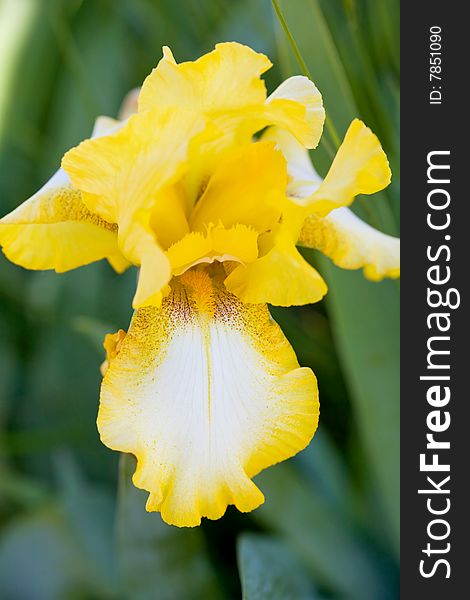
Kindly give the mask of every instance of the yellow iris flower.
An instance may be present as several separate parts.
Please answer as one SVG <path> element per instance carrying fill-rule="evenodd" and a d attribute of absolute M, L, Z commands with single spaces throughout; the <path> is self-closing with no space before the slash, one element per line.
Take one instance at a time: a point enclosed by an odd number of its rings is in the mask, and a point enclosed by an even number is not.
<path fill-rule="evenodd" d="M 128 331 L 106 336 L 107 357 L 97 424 L 104 445 L 138 457 L 133 484 L 149 492 L 147 510 L 160 512 L 166 522 L 180 526 L 197 526 L 203 517 L 220 518 L 230 503 L 242 511 L 252 511 L 265 500 L 251 478 L 263 469 L 296 454 L 309 443 L 317 427 L 319 408 L 316 378 L 310 369 L 299 367 L 295 354 L 265 305 L 289 306 L 317 302 L 328 290 L 319 273 L 302 258 L 295 245 L 318 248 L 344 268 L 363 268 L 366 276 L 375 280 L 399 276 L 398 240 L 373 229 L 347 209 L 357 194 L 371 194 L 389 185 L 389 164 L 377 138 L 360 120 L 353 121 L 323 182 L 311 165 L 307 150 L 318 145 L 324 122 L 322 98 L 314 84 L 303 76 L 290 77 L 268 97 L 261 74 L 272 66 L 267 57 L 237 43 L 224 43 L 194 62 L 176 63 L 169 49 L 165 48 L 162 60 L 126 104 L 122 121 L 99 117 L 91 138 L 65 153 L 60 170 L 36 194 L 0 221 L 0 242 L 8 259 L 24 267 L 62 272 L 105 258 L 119 273 L 132 264 L 141 267 L 133 305 L 136 310 Z"/>

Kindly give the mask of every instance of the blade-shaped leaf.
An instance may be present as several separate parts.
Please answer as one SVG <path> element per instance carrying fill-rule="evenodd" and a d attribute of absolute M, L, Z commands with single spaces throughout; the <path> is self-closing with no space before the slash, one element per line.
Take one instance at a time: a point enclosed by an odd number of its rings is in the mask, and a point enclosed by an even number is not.
<path fill-rule="evenodd" d="M 66 598 L 112 598 L 111 590 L 97 582 L 91 566 L 91 559 L 79 544 L 61 507 L 53 502 L 34 511 L 11 520 L 0 534 L 0 583 L 1 597 L 6 599 L 51 600 L 62 600 Z"/>
<path fill-rule="evenodd" d="M 238 540 L 238 562 L 242 586 L 243 600 L 314 600 L 318 598 L 311 580 L 293 553 L 284 542 L 271 536 L 255 534 L 244 534 Z"/>
<path fill-rule="evenodd" d="M 315 493 L 290 465 L 283 464 L 267 470 L 257 477 L 257 483 L 265 494 L 266 502 L 262 507 L 253 513 L 255 519 L 276 532 L 286 537 L 312 572 L 318 584 L 339 595 L 356 600 L 387 600 L 393 597 L 389 581 L 382 575 L 370 550 L 361 540 L 357 532 L 352 528 L 351 521 L 338 513 L 328 500 Z"/>
<path fill-rule="evenodd" d="M 392 282 L 372 283 L 365 280 L 361 273 L 344 271 L 337 268 L 326 258 L 320 257 L 321 269 L 329 286 L 327 304 L 338 349 L 351 393 L 361 439 L 374 481 L 378 488 L 383 511 L 387 518 L 383 524 L 385 536 L 390 540 L 397 553 L 399 544 L 399 416 L 399 307 L 397 286 Z"/>

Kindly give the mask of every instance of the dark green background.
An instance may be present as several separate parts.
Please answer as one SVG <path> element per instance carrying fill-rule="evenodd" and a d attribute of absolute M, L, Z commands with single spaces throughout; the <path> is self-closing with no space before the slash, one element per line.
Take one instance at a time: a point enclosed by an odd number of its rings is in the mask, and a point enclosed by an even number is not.
<path fill-rule="evenodd" d="M 118 501 L 118 456 L 100 444 L 95 426 L 103 352 L 101 343 L 104 333 L 128 326 L 136 274 L 133 269 L 120 278 L 103 262 L 62 275 L 25 271 L 0 259 L 0 598 L 7 600 L 104 599 L 207 600 L 243 597 L 250 600 L 324 598 L 370 600 L 397 599 L 399 498 L 398 311 L 399 288 L 397 282 L 367 283 L 358 272 L 342 272 L 315 252 L 304 253 L 324 274 L 331 289 L 325 302 L 309 307 L 272 310 L 297 352 L 301 365 L 312 366 L 320 381 L 321 425 L 310 447 L 293 460 L 265 471 L 256 480 L 268 499 L 263 507 L 248 516 L 229 509 L 225 518 L 193 530 L 179 530 L 163 524 L 158 514 L 144 513 L 145 494 L 129 486 L 132 458 L 121 459 Z M 95 115 L 115 115 L 126 91 L 140 83 L 161 57 L 161 45 L 170 45 L 178 61 L 195 59 L 219 41 L 237 40 L 269 55 L 275 66 L 266 76 L 269 92 L 286 76 L 302 72 L 268 0 L 0 0 L 0 208 L 2 216 L 32 194 L 56 170 L 63 152 L 90 134 Z M 341 138 L 352 118 L 359 116 L 377 133 L 389 157 L 395 178 L 387 192 L 356 201 L 357 211 L 373 225 L 396 235 L 398 219 L 398 80 L 399 8 L 396 0 L 286 0 L 280 5 L 304 60 L 322 94 L 331 122 Z M 326 172 L 335 138 L 326 130 L 325 141 L 313 155 L 320 173 Z"/>

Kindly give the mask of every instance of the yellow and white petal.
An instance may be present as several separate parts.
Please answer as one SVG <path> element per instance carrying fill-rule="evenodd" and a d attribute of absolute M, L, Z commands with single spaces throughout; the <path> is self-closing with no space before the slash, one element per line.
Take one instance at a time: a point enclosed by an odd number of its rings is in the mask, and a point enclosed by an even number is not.
<path fill-rule="evenodd" d="M 51 269 L 62 272 L 105 258 L 117 261 L 120 254 L 117 239 L 117 226 L 105 221 L 89 211 L 83 202 L 81 193 L 72 186 L 65 172 L 59 170 L 39 191 L 0 221 L 0 243 L 6 256 L 13 262 L 25 268 L 38 270 Z M 122 262 L 121 269 L 126 266 Z"/>
<path fill-rule="evenodd" d="M 305 204 L 308 204 L 310 212 L 314 212 L 320 216 L 324 216 L 334 209 L 351 204 L 355 197 L 360 194 L 372 194 L 383 189 L 390 183 L 391 173 L 388 161 L 378 139 L 362 121 L 355 119 L 351 124 L 327 174 L 323 182 L 309 198 L 305 199 Z"/>
<path fill-rule="evenodd" d="M 187 161 L 190 144 L 200 142 L 198 135 L 205 131 L 205 120 L 191 111 L 176 111 L 155 109 L 131 116 L 119 130 L 111 135 L 86 141 L 67 152 L 62 161 L 62 165 L 76 187 L 84 192 L 84 201 L 89 209 L 106 219 L 115 222 L 131 218 L 134 212 L 152 209 L 156 193 L 177 179 L 181 174 Z"/>
<path fill-rule="evenodd" d="M 225 280 L 226 288 L 246 303 L 267 303 L 277 306 L 303 305 L 320 301 L 327 291 L 326 284 L 319 274 L 300 254 L 291 238 L 290 233 L 283 233 L 272 236 L 274 241 L 267 241 L 267 247 L 262 256 L 252 263 L 237 266 Z"/>
<path fill-rule="evenodd" d="M 318 144 L 322 134 L 325 116 L 321 94 L 312 81 L 303 76 L 293 76 L 284 81 L 268 98 L 266 102 L 267 113 L 267 120 L 271 125 L 275 125 L 290 132 L 306 148 L 315 148 Z"/>
<path fill-rule="evenodd" d="M 106 215 L 119 225 L 119 249 L 126 259 L 141 267 L 137 290 L 133 302 L 134 307 L 160 304 L 164 290 L 171 276 L 170 264 L 151 227 L 162 220 L 158 212 L 164 192 L 171 199 L 171 185 L 183 172 L 188 156 L 190 145 L 206 135 L 204 119 L 187 111 L 161 111 L 157 109 L 132 116 L 119 130 L 111 135 L 83 142 L 64 156 L 63 166 L 73 182 L 83 193 L 83 198 L 86 205 L 101 216 Z M 187 223 L 183 213 L 183 229 L 178 229 L 180 224 L 173 213 L 174 203 L 167 202 L 168 218 L 165 222 L 168 227 L 170 222 L 178 230 L 176 234 L 186 231 Z M 167 244 L 172 241 L 173 229 L 168 237 Z"/>
<path fill-rule="evenodd" d="M 286 130 L 279 127 L 268 127 L 261 137 L 262 141 L 273 141 L 282 153 L 287 163 L 288 182 L 287 187 L 287 194 L 289 198 L 300 205 L 303 204 L 302 200 L 312 195 L 323 181 L 314 168 L 307 150 L 293 135 Z"/>
<path fill-rule="evenodd" d="M 299 368 L 294 352 L 264 305 L 245 305 L 225 290 L 220 276 L 209 277 L 208 272 L 192 270 L 172 282 L 172 291 L 159 309 L 154 307 L 140 310 L 136 313 L 118 354 L 112 361 L 103 380 L 98 425 L 103 443 L 112 449 L 135 454 L 138 462 L 133 481 L 136 486 L 150 492 L 146 510 L 160 512 L 165 522 L 179 526 L 198 526 L 202 517 L 219 519 L 231 503 L 244 512 L 257 508 L 265 499 L 251 478 L 264 468 L 293 456 L 308 444 L 317 427 L 319 407 L 316 379 L 310 369 Z"/>
<path fill-rule="evenodd" d="M 257 240 L 258 232 L 247 226 L 239 224 L 227 229 L 221 225 L 209 226 L 206 233 L 194 232 L 188 234 L 167 250 L 167 255 L 170 261 L 173 275 L 180 275 L 196 264 L 231 261 L 246 263 L 252 262 L 257 258 L 258 252 Z"/>
<path fill-rule="evenodd" d="M 338 266 L 351 269 L 363 267 L 365 276 L 373 280 L 399 276 L 399 239 L 384 234 L 374 229 L 354 215 L 349 209 L 343 207 L 332 210 L 325 218 L 311 213 L 304 222 L 305 213 L 301 207 L 311 208 L 311 199 L 322 184 L 322 180 L 316 172 L 310 160 L 308 153 L 293 136 L 277 127 L 271 127 L 264 133 L 262 139 L 275 141 L 276 145 L 282 152 L 286 160 L 289 178 L 287 193 L 292 202 L 285 209 L 283 220 L 291 227 L 293 236 L 297 231 L 300 237 L 298 245 L 320 249 L 331 258 Z M 375 143 L 375 136 L 366 128 L 358 123 L 352 123 L 358 137 L 365 136 L 370 145 Z M 389 172 L 383 152 L 378 151 L 383 173 Z M 350 186 L 350 178 L 345 181 Z M 297 226 L 303 222 L 303 228 Z"/>
<path fill-rule="evenodd" d="M 350 209 L 342 207 L 333 211 L 323 218 L 313 215 L 306 220 L 300 234 L 299 245 L 318 249 L 331 258 L 335 264 L 343 268 L 350 269 L 363 268 L 365 276 L 370 280 L 377 281 L 385 277 L 396 278 L 400 276 L 400 240 L 376 230 L 356 216 Z"/>
<path fill-rule="evenodd" d="M 148 110 L 157 107 L 167 107 L 172 108 L 181 107 L 215 116 L 225 111 L 237 110 L 263 103 L 267 97 L 264 83 L 259 76 L 272 66 L 268 58 L 246 46 L 233 42 L 217 44 L 214 50 L 193 62 L 176 63 L 169 49 L 164 48 L 164 57 L 143 83 L 139 98 L 139 111 Z"/>
<path fill-rule="evenodd" d="M 219 164 L 189 219 L 192 230 L 203 231 L 208 224 L 221 222 L 226 228 L 240 223 L 252 227 L 261 233 L 272 228 L 279 219 L 283 208 L 287 181 L 286 163 L 280 151 L 275 150 L 273 142 L 259 142 L 246 145 L 235 149 Z"/>
<path fill-rule="evenodd" d="M 120 253 L 117 241 L 117 226 L 103 219 L 90 211 L 84 203 L 82 193 L 72 185 L 67 173 L 60 168 L 40 190 L 0 221 L 0 243 L 6 256 L 13 262 L 25 268 L 42 270 L 53 269 L 61 273 L 106 257 L 117 272 L 122 272 L 130 265 Z M 101 116 L 95 120 L 92 137 L 99 137 L 119 128 L 119 122 L 109 117 Z"/>

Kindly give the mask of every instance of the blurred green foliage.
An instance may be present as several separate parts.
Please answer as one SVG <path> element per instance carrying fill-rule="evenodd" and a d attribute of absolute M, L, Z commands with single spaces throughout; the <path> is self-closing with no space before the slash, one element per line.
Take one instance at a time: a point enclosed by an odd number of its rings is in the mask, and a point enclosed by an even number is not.
<path fill-rule="evenodd" d="M 119 457 L 100 444 L 95 425 L 100 380 L 101 340 L 105 332 L 127 327 L 136 272 L 117 277 L 106 264 L 96 264 L 64 275 L 23 271 L 0 258 L 0 598 L 7 600 L 80 600 L 84 599 L 179 600 L 232 598 L 286 600 L 316 599 L 385 600 L 398 597 L 399 450 L 398 445 L 398 285 L 365 283 L 360 273 L 342 272 L 312 251 L 305 256 L 320 267 L 331 289 L 325 303 L 302 308 L 272 310 L 296 350 L 301 364 L 311 366 L 319 377 L 322 422 L 311 446 L 293 460 L 265 471 L 256 479 L 266 496 L 266 505 L 247 516 L 230 509 L 222 520 L 188 531 L 165 526 L 158 514 L 144 513 L 145 494 L 130 486 L 133 458 Z M 33 193 L 54 172 L 64 151 L 89 135 L 96 114 L 115 115 L 125 92 L 139 84 L 160 58 L 163 43 L 171 46 L 178 60 L 195 59 L 219 41 L 237 40 L 268 54 L 276 65 L 266 76 L 270 91 L 283 78 L 302 71 L 268 0 L 0 0 L 0 210 L 3 215 Z M 378 135 L 390 159 L 395 179 L 387 192 L 357 201 L 357 213 L 390 234 L 397 232 L 399 213 L 398 190 L 398 75 L 398 0 L 285 0 L 279 3 L 306 65 L 320 89 L 334 128 L 342 137 L 352 117 L 361 117 Z M 314 153 L 319 172 L 325 173 L 335 137 L 325 132 L 327 143 Z"/>

